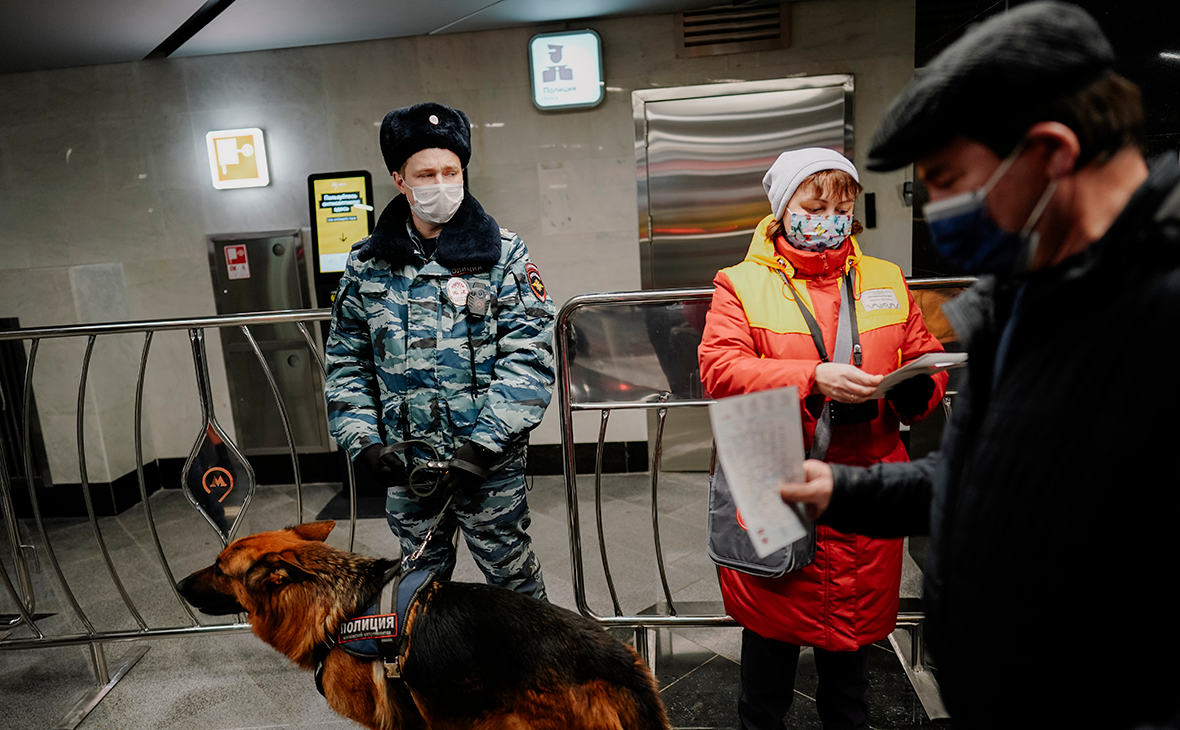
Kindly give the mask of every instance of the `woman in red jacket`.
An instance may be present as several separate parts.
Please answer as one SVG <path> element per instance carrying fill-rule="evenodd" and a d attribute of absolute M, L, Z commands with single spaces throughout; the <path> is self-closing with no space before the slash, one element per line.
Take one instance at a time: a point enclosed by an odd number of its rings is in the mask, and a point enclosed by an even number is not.
<path fill-rule="evenodd" d="M 831 149 L 813 148 L 782 153 L 763 179 L 774 212 L 759 224 L 744 262 L 719 272 L 699 352 L 702 381 L 712 398 L 795 385 L 802 400 L 805 444 L 813 457 L 836 463 L 861 465 L 909 459 L 899 437 L 899 424 L 917 421 L 938 405 L 945 391 L 946 374 L 904 380 L 881 400 L 869 398 L 886 374 L 925 353 L 943 350 L 928 330 L 896 264 L 863 255 L 854 236 L 861 228 L 851 215 L 861 188 L 853 163 Z M 874 539 L 843 533 L 819 525 L 815 560 L 800 570 L 769 580 L 721 567 L 720 580 L 726 610 L 743 628 L 739 728 L 778 729 L 792 702 L 795 669 L 801 645 L 814 647 L 819 683 L 816 704 L 825 729 L 867 727 L 868 645 L 887 636 L 895 628 L 903 541 Z M 841 320 L 841 301 L 846 296 L 856 307 Z M 843 345 L 837 343 L 837 329 L 843 329 Z"/>

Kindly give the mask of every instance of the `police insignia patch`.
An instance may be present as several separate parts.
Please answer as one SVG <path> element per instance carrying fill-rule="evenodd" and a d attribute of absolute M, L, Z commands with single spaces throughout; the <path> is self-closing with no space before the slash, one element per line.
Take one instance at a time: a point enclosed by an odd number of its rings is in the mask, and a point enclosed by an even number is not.
<path fill-rule="evenodd" d="M 546 299 L 546 290 L 538 269 L 534 264 L 530 262 L 526 266 L 526 275 L 530 288 L 540 301 L 544 302 Z"/>
<path fill-rule="evenodd" d="M 398 637 L 398 619 L 397 614 L 387 614 L 385 615 L 368 615 L 359 617 L 343 622 L 340 626 L 338 636 L 338 642 L 342 644 L 359 641 Z"/>

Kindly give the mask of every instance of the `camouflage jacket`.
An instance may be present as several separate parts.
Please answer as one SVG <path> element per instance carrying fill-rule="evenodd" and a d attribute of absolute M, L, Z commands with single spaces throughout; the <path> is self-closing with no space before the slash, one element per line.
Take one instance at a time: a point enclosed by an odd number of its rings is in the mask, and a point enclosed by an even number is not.
<path fill-rule="evenodd" d="M 354 247 L 337 291 L 328 341 L 326 394 L 330 432 L 353 459 L 367 445 L 419 439 L 432 444 L 444 460 L 469 439 L 499 454 L 493 470 L 520 455 L 527 443 L 527 433 L 539 423 L 550 400 L 554 380 L 552 334 L 555 309 L 521 238 L 497 225 L 469 193 L 453 219 L 442 228 L 435 257 L 423 257 L 408 231 L 409 205 L 400 195 L 385 208 L 372 235 Z M 483 317 L 464 300 L 466 290 L 488 287 L 492 299 Z M 416 463 L 431 456 L 424 449 L 413 450 Z"/>

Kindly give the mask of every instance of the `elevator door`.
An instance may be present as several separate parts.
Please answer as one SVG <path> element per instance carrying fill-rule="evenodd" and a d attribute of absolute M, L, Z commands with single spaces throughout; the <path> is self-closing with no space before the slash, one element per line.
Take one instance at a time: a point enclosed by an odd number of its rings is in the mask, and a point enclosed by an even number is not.
<path fill-rule="evenodd" d="M 771 210 L 761 180 L 779 154 L 786 150 L 816 146 L 832 148 L 852 158 L 852 108 L 853 78 L 850 74 L 635 91 L 632 96 L 637 156 L 642 280 L 645 290 L 709 286 L 718 270 L 739 263 L 746 255 L 754 229 Z M 705 409 L 671 409 L 663 427 L 663 468 L 670 471 L 701 471 L 709 469 L 712 434 Z M 669 331 L 689 334 L 698 341 L 701 322 L 665 322 Z M 654 414 L 649 420 L 649 447 L 657 430 Z"/>
<path fill-rule="evenodd" d="M 633 96 L 637 138 L 641 251 L 644 289 L 708 286 L 718 270 L 743 260 L 753 231 L 770 210 L 761 180 L 781 151 L 821 145 L 852 156 L 851 101 L 854 81 L 849 74 L 636 91 Z"/>

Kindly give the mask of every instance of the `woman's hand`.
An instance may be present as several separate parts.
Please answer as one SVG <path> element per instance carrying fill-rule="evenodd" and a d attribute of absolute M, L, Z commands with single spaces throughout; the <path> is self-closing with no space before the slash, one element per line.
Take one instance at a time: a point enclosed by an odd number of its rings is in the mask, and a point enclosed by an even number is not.
<path fill-rule="evenodd" d="M 819 363 L 815 370 L 815 379 L 816 389 L 825 396 L 839 402 L 854 404 L 866 402 L 885 376 L 869 374 L 851 364 Z"/>

